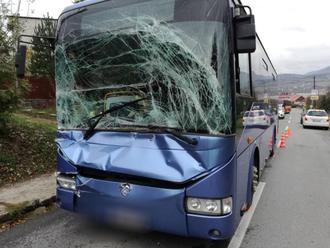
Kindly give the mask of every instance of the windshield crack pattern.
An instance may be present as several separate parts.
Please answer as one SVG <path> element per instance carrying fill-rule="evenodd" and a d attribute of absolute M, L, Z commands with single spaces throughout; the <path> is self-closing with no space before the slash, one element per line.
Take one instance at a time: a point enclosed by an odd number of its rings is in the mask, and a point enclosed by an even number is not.
<path fill-rule="evenodd" d="M 208 49 L 201 47 L 198 41 L 173 25 L 164 23 L 151 16 L 133 17 L 125 17 L 119 20 L 111 20 L 111 27 L 117 26 L 116 30 L 96 32 L 91 26 L 85 25 L 79 31 L 75 30 L 69 34 L 70 40 L 58 44 L 56 48 L 57 114 L 59 128 L 70 129 L 87 127 L 86 120 L 91 117 L 117 104 L 148 96 L 146 100 L 105 117 L 98 123 L 98 128 L 109 128 L 124 124 L 147 125 L 151 123 L 179 128 L 186 131 L 198 132 L 202 131 L 212 134 L 227 133 L 231 132 L 231 107 L 229 90 L 224 87 L 228 82 L 229 59 L 228 45 L 225 37 L 218 43 L 216 36 L 216 28 L 214 28 Z M 213 56 L 217 60 L 215 64 Z"/>

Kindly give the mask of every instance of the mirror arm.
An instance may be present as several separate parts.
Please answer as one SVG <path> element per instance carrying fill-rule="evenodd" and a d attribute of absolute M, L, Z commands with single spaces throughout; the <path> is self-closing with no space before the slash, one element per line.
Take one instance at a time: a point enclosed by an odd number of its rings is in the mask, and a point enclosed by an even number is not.
<path fill-rule="evenodd" d="M 22 41 L 21 38 L 23 37 L 32 38 L 47 39 L 49 41 L 50 45 L 50 47 L 48 46 L 42 46 L 45 47 L 54 49 L 55 47 L 55 37 L 36 36 L 34 35 L 19 35 L 18 37 L 17 48 L 17 52 L 19 49 L 19 47 L 21 43 L 28 44 L 32 44 L 33 46 L 33 43 L 32 42 Z"/>
<path fill-rule="evenodd" d="M 235 5 L 235 9 L 241 9 L 245 10 L 246 8 L 249 9 L 250 14 L 248 15 L 252 15 L 252 10 L 250 6 L 237 4 Z"/>

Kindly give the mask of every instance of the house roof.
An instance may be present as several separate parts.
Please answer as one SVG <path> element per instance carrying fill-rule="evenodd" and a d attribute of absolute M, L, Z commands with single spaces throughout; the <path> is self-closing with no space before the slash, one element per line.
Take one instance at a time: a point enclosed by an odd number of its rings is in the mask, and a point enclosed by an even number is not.
<path fill-rule="evenodd" d="M 300 101 L 304 101 L 305 99 L 305 97 L 300 95 L 295 95 L 290 97 L 292 98 L 290 100 L 293 102 L 300 100 Z"/>

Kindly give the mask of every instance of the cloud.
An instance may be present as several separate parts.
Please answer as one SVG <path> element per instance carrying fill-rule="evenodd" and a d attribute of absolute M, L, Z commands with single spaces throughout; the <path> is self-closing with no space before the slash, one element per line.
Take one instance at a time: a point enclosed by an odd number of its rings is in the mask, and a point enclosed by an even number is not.
<path fill-rule="evenodd" d="M 306 32 L 306 29 L 302 27 L 294 26 L 290 27 L 288 27 L 283 29 L 283 31 L 290 32 Z"/>
<path fill-rule="evenodd" d="M 317 45 L 319 46 L 295 47 L 287 48 L 285 51 L 287 56 L 283 57 L 279 57 L 274 60 L 274 64 L 275 63 L 280 74 L 281 73 L 297 73 L 304 74 L 308 72 L 320 69 L 325 67 L 330 66 L 330 45 Z"/>
<path fill-rule="evenodd" d="M 324 18 L 329 15 L 328 12 L 330 8 L 330 1 L 326 0 L 313 0 L 313 4 L 302 4 L 301 0 L 244 0 L 244 4 L 250 5 L 256 17 L 256 22 L 257 30 L 275 66 L 280 73 L 306 73 L 312 70 L 326 67 L 330 65 L 330 32 L 328 32 L 328 25 Z"/>

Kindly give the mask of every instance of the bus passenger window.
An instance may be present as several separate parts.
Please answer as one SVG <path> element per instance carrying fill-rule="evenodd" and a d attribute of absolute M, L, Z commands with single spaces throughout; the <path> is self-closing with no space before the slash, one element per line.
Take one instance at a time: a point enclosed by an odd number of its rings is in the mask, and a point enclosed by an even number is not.
<path fill-rule="evenodd" d="M 247 54 L 239 54 L 239 58 L 240 76 L 240 92 L 242 95 L 246 95 L 251 96 L 250 79 L 249 59 L 249 55 Z"/>

